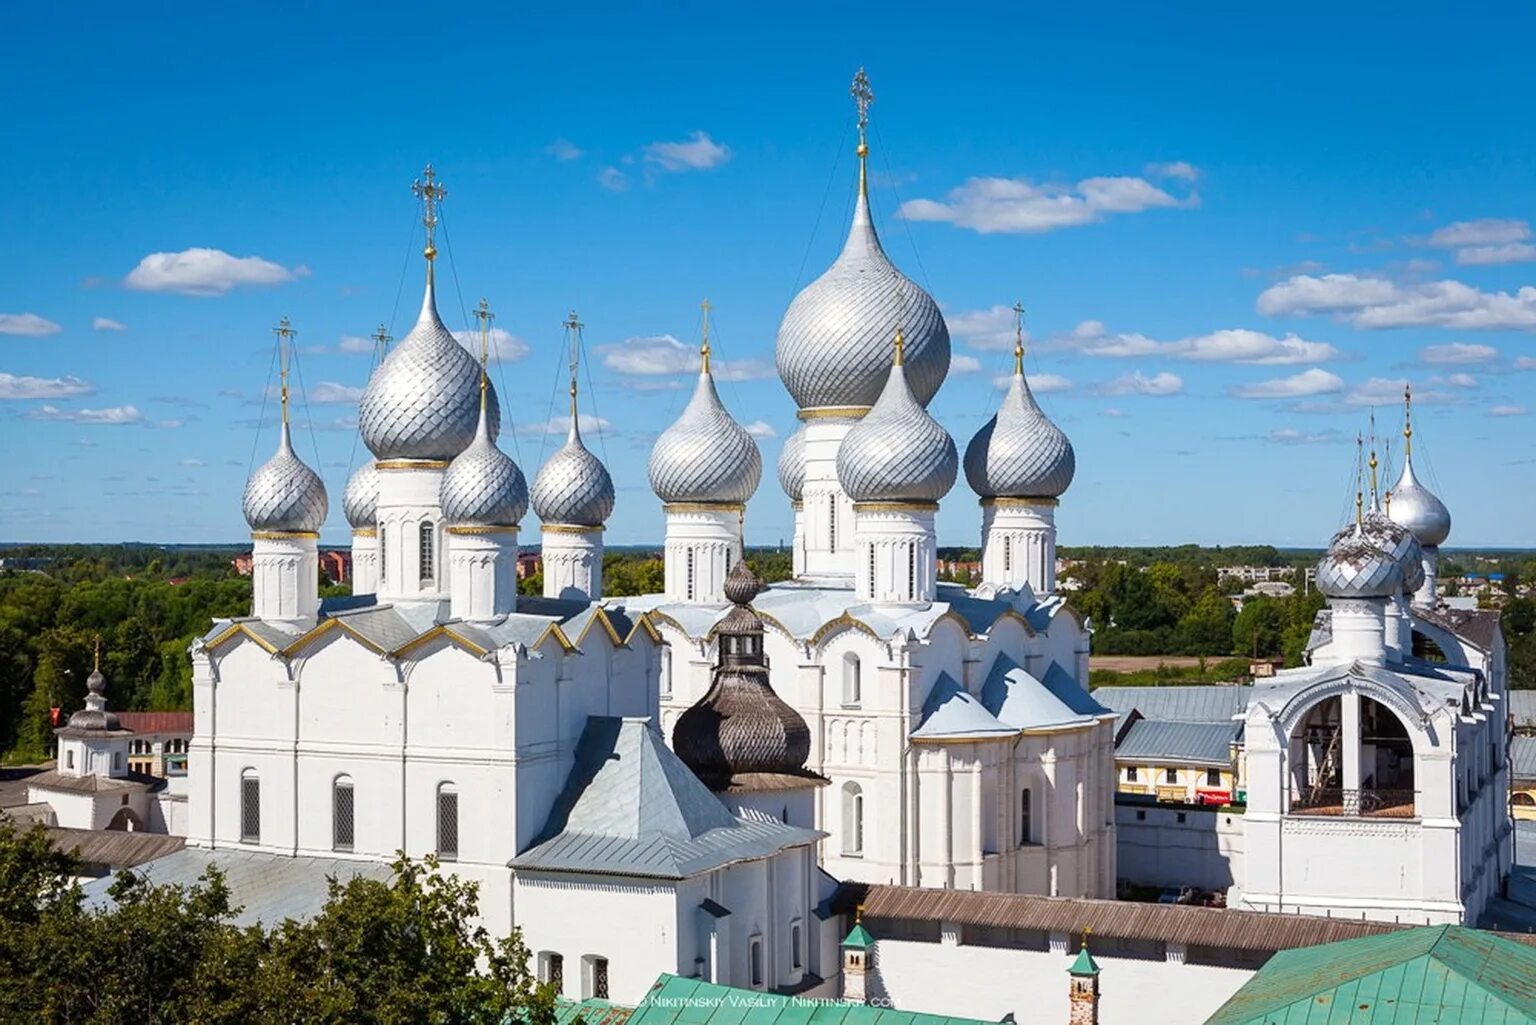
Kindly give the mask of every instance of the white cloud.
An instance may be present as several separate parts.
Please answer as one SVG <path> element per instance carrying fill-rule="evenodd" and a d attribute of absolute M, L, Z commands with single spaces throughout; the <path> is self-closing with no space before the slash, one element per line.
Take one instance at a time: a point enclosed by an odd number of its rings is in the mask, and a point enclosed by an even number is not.
<path fill-rule="evenodd" d="M 565 162 L 577 159 L 583 155 L 583 151 L 567 139 L 558 138 L 544 148 L 544 152 L 559 161 Z"/>
<path fill-rule="evenodd" d="M 1280 338 L 1248 329 L 1225 329 L 1173 341 L 1161 342 L 1140 334 L 1130 333 L 1109 334 L 1100 321 L 1083 321 L 1060 343 L 1090 356 L 1122 358 L 1161 356 L 1200 362 L 1225 362 L 1258 365 L 1291 365 L 1337 359 L 1342 354 L 1331 344 L 1304 340 L 1292 334 Z"/>
<path fill-rule="evenodd" d="M 1527 407 L 1516 405 L 1497 405 L 1489 408 L 1488 415 L 1495 417 L 1514 417 L 1527 415 L 1528 411 Z"/>
<path fill-rule="evenodd" d="M 1247 399 L 1287 399 L 1337 393 L 1345 389 L 1344 381 L 1336 375 L 1318 368 L 1313 368 L 1287 377 L 1233 387 L 1230 393 L 1236 397 Z"/>
<path fill-rule="evenodd" d="M 571 419 L 568 415 L 557 415 L 544 422 L 520 424 L 516 426 L 516 433 L 521 436 L 533 437 L 544 436 L 564 436 L 570 431 Z M 579 415 L 579 428 L 584 435 L 593 437 L 600 436 L 612 436 L 615 432 L 611 422 L 597 416 L 583 413 Z"/>
<path fill-rule="evenodd" d="M 180 461 L 182 467 L 191 469 L 204 467 L 206 464 L 203 460 L 195 458 L 187 458 Z"/>
<path fill-rule="evenodd" d="M 774 427 L 765 421 L 757 420 L 743 426 L 748 434 L 755 438 L 771 439 L 778 436 Z"/>
<path fill-rule="evenodd" d="M 1355 406 L 1395 406 L 1402 402 L 1408 381 L 1403 378 L 1390 378 L 1372 377 L 1355 387 L 1344 399 L 1347 404 Z M 1415 387 L 1413 391 L 1414 405 L 1427 405 L 1462 401 L 1462 399 L 1447 392 Z"/>
<path fill-rule="evenodd" d="M 952 354 L 949 373 L 960 375 L 980 372 L 982 368 L 980 360 L 973 356 L 966 354 Z"/>
<path fill-rule="evenodd" d="M 303 265 L 290 269 L 257 256 L 237 257 L 218 249 L 195 247 L 178 252 L 159 252 L 146 255 L 123 281 L 129 289 L 152 292 L 169 292 L 195 296 L 221 296 L 238 286 L 281 284 L 309 274 Z"/>
<path fill-rule="evenodd" d="M 1494 329 L 1503 328 L 1536 329 L 1536 287 L 1523 286 L 1513 294 L 1506 292 L 1489 293 L 1455 280 L 1400 284 L 1386 279 L 1346 274 L 1296 275 L 1263 291 L 1256 302 L 1258 313 L 1275 316 L 1329 314 L 1358 328 L 1373 329 L 1415 326 L 1435 326 L 1465 329 Z"/>
<path fill-rule="evenodd" d="M 1147 165 L 1144 171 L 1148 177 L 1162 179 L 1175 179 L 1192 182 L 1198 179 L 1200 175 L 1199 169 L 1184 160 L 1166 163 L 1154 163 Z"/>
<path fill-rule="evenodd" d="M 1120 376 L 1110 381 L 1102 382 L 1097 386 L 1098 393 L 1109 395 L 1137 395 L 1153 397 L 1165 397 L 1179 394 L 1183 389 L 1183 381 L 1179 376 L 1166 371 L 1147 376 L 1138 371 Z"/>
<path fill-rule="evenodd" d="M 127 425 L 141 423 L 144 419 L 142 413 L 131 405 L 98 409 L 85 409 L 65 410 L 49 405 L 44 405 L 28 412 L 28 417 L 37 420 L 99 425 Z"/>
<path fill-rule="evenodd" d="M 1525 370 L 1536 369 L 1536 357 L 1528 356 L 1520 356 L 1515 359 L 1513 363 L 1514 368 L 1518 370 Z"/>
<path fill-rule="evenodd" d="M 501 328 L 491 328 L 488 334 L 487 343 L 489 361 L 495 363 L 513 363 L 525 359 L 531 351 L 528 343 L 523 339 Z M 453 332 L 455 338 L 478 359 L 481 351 L 481 339 L 479 330 L 467 330 Z"/>
<path fill-rule="evenodd" d="M 1041 374 L 1029 374 L 1027 380 L 1032 393 L 1039 394 L 1068 391 L 1075 388 L 1075 382 L 1059 374 L 1043 373 Z M 1005 390 L 1011 385 L 1013 378 L 1011 373 L 994 376 L 993 383 L 998 390 Z"/>
<path fill-rule="evenodd" d="M 364 391 L 362 387 L 347 386 L 336 382 L 322 381 L 309 390 L 307 398 L 309 403 L 318 405 L 331 404 L 353 404 L 359 402 Z"/>
<path fill-rule="evenodd" d="M 1459 265 L 1475 266 L 1480 265 L 1492 265 L 1536 261 L 1536 245 L 1528 243 L 1513 243 L 1500 245 L 1468 247 L 1458 250 L 1455 255 L 1455 262 Z"/>
<path fill-rule="evenodd" d="M 95 389 L 91 383 L 76 377 L 43 378 L 0 373 L 0 400 L 50 399 L 79 396 L 93 393 Z"/>
<path fill-rule="evenodd" d="M 1109 418 L 1125 418 L 1127 415 L 1122 409 L 1110 407 L 1100 411 L 1100 415 Z"/>
<path fill-rule="evenodd" d="M 903 203 L 899 213 L 908 220 L 947 222 L 982 233 L 1036 233 L 1097 222 L 1112 214 L 1128 214 L 1158 208 L 1198 205 L 1198 197 L 1192 192 L 1182 199 L 1140 177 L 1086 177 L 1074 185 L 1037 183 L 1021 178 L 974 177 L 949 192 L 944 202 L 920 198 Z"/>
<path fill-rule="evenodd" d="M 105 317 L 98 316 L 93 319 L 92 324 L 93 329 L 97 331 L 108 331 L 119 332 L 128 330 L 127 325 L 116 320 Z"/>
<path fill-rule="evenodd" d="M 968 345 L 979 350 L 1001 350 L 1013 348 L 1016 340 L 1015 314 L 1011 306 L 995 305 L 987 309 L 966 311 L 944 318 L 952 335 L 965 339 Z M 1024 338 L 1027 343 L 1031 338 L 1026 330 Z"/>
<path fill-rule="evenodd" d="M 1523 241 L 1529 239 L 1532 233 L 1529 224 L 1523 220 L 1511 219 L 1485 218 L 1468 221 L 1456 222 L 1436 230 L 1428 238 L 1429 245 L 1448 248 L 1467 246 L 1494 245 Z"/>
<path fill-rule="evenodd" d="M 21 336 L 38 337 L 59 333 L 62 329 L 60 325 L 36 314 L 28 312 L 19 314 L 0 313 L 0 334 Z"/>
<path fill-rule="evenodd" d="M 630 184 L 629 177 L 616 167 L 609 166 L 602 169 L 597 178 L 598 182 L 603 187 L 612 191 L 624 191 L 628 189 Z"/>
<path fill-rule="evenodd" d="M 1448 374 L 1442 378 L 1435 379 L 1437 383 L 1443 383 L 1454 387 L 1466 389 L 1475 389 L 1479 387 L 1479 383 L 1475 375 L 1463 372 Z"/>
<path fill-rule="evenodd" d="M 375 349 L 377 345 L 376 341 L 372 338 L 348 335 L 341 338 L 338 344 L 338 352 L 354 354 L 371 354 Z"/>
<path fill-rule="evenodd" d="M 1329 429 L 1320 431 L 1308 432 L 1292 428 L 1280 428 L 1271 431 L 1264 439 L 1275 443 L 1293 445 L 1333 443 L 1342 440 L 1342 436 L 1337 430 Z"/>
<path fill-rule="evenodd" d="M 666 171 L 707 170 L 718 166 L 729 160 L 730 152 L 728 147 L 716 143 L 704 131 L 696 131 L 686 140 L 675 142 L 653 142 L 643 148 L 644 160 Z"/>
<path fill-rule="evenodd" d="M 1419 350 L 1420 361 L 1427 364 L 1452 364 L 1456 365 L 1493 363 L 1499 358 L 1499 351 L 1492 346 L 1472 343 L 1454 342 L 1427 346 Z"/>
<path fill-rule="evenodd" d="M 670 334 L 632 337 L 620 343 L 598 346 L 596 350 L 604 366 L 626 376 L 647 377 L 696 373 L 699 368 L 699 352 L 697 348 L 683 343 Z M 763 379 L 773 376 L 774 368 L 765 361 L 753 359 L 733 361 L 713 358 L 710 366 L 716 380 L 737 381 Z"/>

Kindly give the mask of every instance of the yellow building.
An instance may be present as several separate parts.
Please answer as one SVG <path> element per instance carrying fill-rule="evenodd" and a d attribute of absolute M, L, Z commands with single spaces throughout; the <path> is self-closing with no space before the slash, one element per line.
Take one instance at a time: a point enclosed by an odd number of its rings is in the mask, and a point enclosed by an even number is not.
<path fill-rule="evenodd" d="M 1536 820 L 1536 736 L 1517 734 L 1511 738 L 1509 751 L 1512 771 L 1511 776 L 1511 813 L 1514 818 L 1520 820 Z"/>
<path fill-rule="evenodd" d="M 1241 722 L 1186 722 L 1148 719 L 1133 711 L 1123 722 L 1115 751 L 1119 792 L 1154 796 L 1160 802 L 1226 805 L 1244 800 L 1240 752 Z"/>

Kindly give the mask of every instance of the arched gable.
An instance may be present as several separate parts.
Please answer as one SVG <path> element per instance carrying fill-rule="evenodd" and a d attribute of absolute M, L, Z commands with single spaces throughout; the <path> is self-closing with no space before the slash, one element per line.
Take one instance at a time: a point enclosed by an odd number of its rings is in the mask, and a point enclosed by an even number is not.
<path fill-rule="evenodd" d="M 1291 737 L 1307 713 L 1328 698 L 1353 692 L 1371 698 L 1393 712 L 1403 724 L 1413 743 L 1415 755 L 1423 755 L 1440 744 L 1431 719 L 1431 713 L 1419 705 L 1417 699 L 1405 688 L 1392 687 L 1367 677 L 1344 674 L 1307 688 L 1292 696 L 1274 716 L 1283 737 Z"/>

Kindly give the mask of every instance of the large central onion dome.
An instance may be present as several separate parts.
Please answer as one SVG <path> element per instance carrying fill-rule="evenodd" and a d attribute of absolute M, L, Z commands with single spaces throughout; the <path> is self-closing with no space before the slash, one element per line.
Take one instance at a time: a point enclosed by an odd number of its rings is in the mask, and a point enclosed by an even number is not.
<path fill-rule="evenodd" d="M 311 533 L 320 531 L 328 512 L 328 497 L 321 478 L 297 456 L 293 450 L 289 425 L 285 416 L 281 429 L 278 451 L 248 478 L 242 500 L 243 513 L 253 532 Z"/>
<path fill-rule="evenodd" d="M 1439 546 L 1447 540 L 1451 529 L 1451 516 L 1447 507 L 1435 494 L 1417 480 L 1412 465 L 1411 452 L 1405 455 L 1401 478 L 1390 493 L 1389 515 L 1391 519 L 1413 533 L 1422 546 Z"/>
<path fill-rule="evenodd" d="M 601 527 L 613 510 L 616 492 L 610 475 L 602 463 L 583 443 L 579 431 L 578 417 L 573 409 L 571 426 L 565 444 L 545 464 L 536 476 L 532 489 L 532 507 L 543 522 L 588 527 Z"/>
<path fill-rule="evenodd" d="M 952 438 L 916 399 L 905 375 L 903 333 L 897 330 L 896 360 L 889 367 L 886 385 L 869 413 L 851 428 L 839 447 L 836 466 L 840 486 L 856 502 L 937 502 L 952 488 L 958 473 L 958 453 Z"/>
<path fill-rule="evenodd" d="M 898 326 L 906 330 L 909 385 L 920 404 L 927 405 L 942 384 L 950 365 L 950 336 L 935 300 L 894 266 L 883 250 L 871 219 L 861 163 L 861 183 L 851 228 L 842 252 L 830 268 L 795 297 L 784 317 L 777 336 L 776 365 L 781 380 L 801 409 L 832 407 L 870 407 L 879 396 L 889 367 L 889 341 Z"/>
<path fill-rule="evenodd" d="M 343 498 L 343 512 L 350 526 L 355 530 L 371 529 L 377 527 L 377 509 L 379 485 L 379 473 L 375 460 L 369 459 L 353 473 L 346 486 Z"/>
<path fill-rule="evenodd" d="M 681 714 L 673 730 L 673 750 L 711 789 L 770 789 L 826 782 L 804 767 L 810 751 L 810 732 L 803 718 L 773 690 L 763 649 L 763 622 L 749 604 L 763 586 L 744 559 L 734 565 L 725 582 L 725 593 L 734 606 L 715 628 L 719 654 L 710 689 L 699 701 Z"/>
<path fill-rule="evenodd" d="M 777 473 L 781 487 L 794 502 L 802 502 L 806 470 L 805 459 L 806 426 L 802 423 L 786 440 L 781 450 L 777 465 Z"/>
<path fill-rule="evenodd" d="M 709 370 L 707 346 L 699 379 L 691 399 L 676 422 L 659 436 L 649 457 L 648 471 L 650 484 L 656 495 L 665 503 L 699 503 L 744 504 L 754 495 L 762 474 L 762 458 L 755 441 L 724 409 Z"/>
<path fill-rule="evenodd" d="M 475 436 L 479 403 L 480 365 L 443 324 L 436 309 L 433 279 L 429 274 L 419 318 L 415 326 L 372 373 L 361 402 L 359 416 L 361 437 L 377 459 L 450 459 L 466 449 Z M 499 405 L 493 389 L 489 395 L 488 436 L 494 441 L 500 425 Z"/>
<path fill-rule="evenodd" d="M 982 498 L 1058 498 L 1071 485 L 1075 472 L 1075 452 L 1066 434 L 1045 415 L 1034 399 L 1023 372 L 1021 349 L 1016 351 L 1015 369 L 1008 391 L 998 411 L 971 439 L 964 456 L 964 469 L 971 488 Z"/>
<path fill-rule="evenodd" d="M 1316 567 L 1315 582 L 1320 594 L 1333 599 L 1388 598 L 1399 592 L 1403 586 L 1402 572 L 1397 561 L 1366 537 L 1362 524 L 1358 525 L 1334 541 Z"/>
<path fill-rule="evenodd" d="M 468 447 L 455 457 L 443 475 L 440 486 L 439 498 L 444 521 L 451 526 L 516 527 L 528 507 L 528 488 L 523 472 L 514 460 L 496 447 L 489 429 L 488 399 L 482 403 L 474 436 Z"/>

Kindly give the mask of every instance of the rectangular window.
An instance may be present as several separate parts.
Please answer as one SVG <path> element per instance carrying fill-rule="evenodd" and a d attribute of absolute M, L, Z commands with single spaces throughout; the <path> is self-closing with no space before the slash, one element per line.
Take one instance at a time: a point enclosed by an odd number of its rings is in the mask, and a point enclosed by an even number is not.
<path fill-rule="evenodd" d="M 798 971 L 803 969 L 802 925 L 799 920 L 794 920 L 791 925 L 790 935 L 791 953 L 791 965 L 793 969 Z"/>
<path fill-rule="evenodd" d="M 447 789 L 440 789 L 438 796 L 437 853 L 440 859 L 446 861 L 456 860 L 459 848 L 457 792 Z"/>
<path fill-rule="evenodd" d="M 872 596 L 879 597 L 876 592 L 877 582 L 877 559 L 876 548 L 874 544 L 869 544 L 868 549 L 869 592 Z"/>
<path fill-rule="evenodd" d="M 354 842 L 354 790 L 351 782 L 337 782 L 334 789 L 333 830 L 333 848 L 339 851 L 352 851 Z"/>
<path fill-rule="evenodd" d="M 592 955 L 588 960 L 590 969 L 590 998 L 604 1000 L 609 999 L 609 983 L 608 958 Z"/>
<path fill-rule="evenodd" d="M 379 579 L 382 583 L 387 577 L 387 551 L 386 547 L 387 529 L 381 523 L 378 528 L 379 569 Z"/>
<path fill-rule="evenodd" d="M 419 528 L 420 552 L 419 577 L 423 584 L 430 584 L 435 578 L 434 543 L 435 539 L 435 527 L 429 520 L 421 523 Z"/>
<path fill-rule="evenodd" d="M 1020 808 L 1020 845 L 1034 843 L 1033 836 L 1032 792 L 1029 788 L 1021 791 Z"/>
<path fill-rule="evenodd" d="M 686 556 L 686 600 L 693 601 L 695 594 L 695 555 L 693 549 L 688 549 Z"/>
<path fill-rule="evenodd" d="M 915 542 L 908 544 L 909 573 L 908 578 L 908 600 L 915 600 L 917 596 L 917 546 Z"/>
<path fill-rule="evenodd" d="M 66 751 L 66 768 L 71 769 L 75 769 L 75 752 L 71 749 Z"/>
<path fill-rule="evenodd" d="M 1207 770 L 1206 775 L 1206 783 L 1208 787 L 1216 788 L 1221 786 L 1221 774 L 1219 769 L 1212 768 Z"/>
<path fill-rule="evenodd" d="M 1178 784 L 1178 779 L 1177 770 L 1174 768 L 1167 768 L 1165 771 L 1165 782 L 1168 784 Z"/>
<path fill-rule="evenodd" d="M 828 546 L 829 552 L 835 553 L 837 549 L 837 497 L 833 495 L 828 497 L 830 502 L 829 511 L 829 541 Z"/>
<path fill-rule="evenodd" d="M 761 937 L 752 937 L 749 943 L 750 983 L 752 988 L 762 988 L 764 984 L 763 950 Z"/>
<path fill-rule="evenodd" d="M 253 776 L 247 776 L 241 779 L 241 841 L 248 843 L 260 843 L 260 780 Z"/>
<path fill-rule="evenodd" d="M 563 955 L 553 952 L 546 952 L 542 957 L 540 977 L 543 982 L 550 984 L 557 996 L 563 992 Z"/>
<path fill-rule="evenodd" d="M 114 751 L 112 755 L 112 770 L 117 772 L 121 767 L 121 752 Z"/>
<path fill-rule="evenodd" d="M 1137 782 L 1139 777 L 1138 767 L 1134 766 L 1128 766 L 1126 769 L 1126 780 L 1129 782 Z"/>

